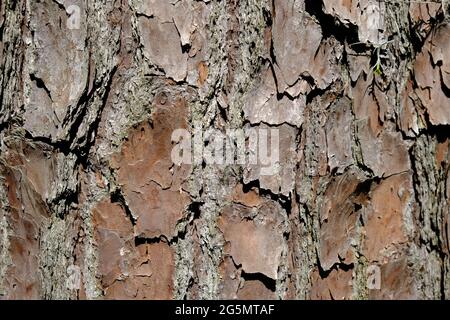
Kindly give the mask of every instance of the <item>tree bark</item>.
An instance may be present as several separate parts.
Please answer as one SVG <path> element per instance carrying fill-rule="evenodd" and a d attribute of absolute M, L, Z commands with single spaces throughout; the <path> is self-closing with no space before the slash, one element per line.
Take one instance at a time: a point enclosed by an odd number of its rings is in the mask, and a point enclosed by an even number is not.
<path fill-rule="evenodd" d="M 449 223 L 450 180 L 449 176 L 450 74 L 450 13 L 445 1 L 429 2 L 381 0 L 95 0 L 3 0 L 0 5 L 0 148 L 0 299 L 347 299 L 446 299 L 450 296 Z M 233 140 L 232 132 L 245 135 L 245 159 L 258 152 L 264 137 L 259 135 L 258 146 L 251 145 L 252 134 L 270 133 L 272 152 L 280 151 L 274 172 L 268 173 L 262 160 L 252 163 L 233 160 L 220 164 L 207 161 L 204 153 L 222 138 L 239 149 L 239 140 Z M 203 146 L 202 157 L 180 163 L 173 162 L 175 132 L 189 132 L 194 152 Z"/>

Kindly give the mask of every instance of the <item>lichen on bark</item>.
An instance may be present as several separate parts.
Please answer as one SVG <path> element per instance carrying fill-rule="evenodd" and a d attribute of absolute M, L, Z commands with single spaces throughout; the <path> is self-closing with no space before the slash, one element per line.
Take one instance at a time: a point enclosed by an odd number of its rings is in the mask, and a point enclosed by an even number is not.
<path fill-rule="evenodd" d="M 354 0 L 179 0 L 116 0 L 112 1 L 50 0 L 4 0 L 0 6 L 0 299 L 353 299 L 448 299 L 450 292 L 449 194 L 450 55 L 450 14 L 444 2 Z M 262 163 L 218 165 L 200 161 L 178 165 L 172 162 L 173 134 L 179 128 L 190 132 L 212 130 L 234 144 L 230 130 L 240 131 L 249 147 L 254 130 L 276 130 L 279 134 L 279 157 L 274 174 L 265 176 Z M 207 147 L 212 141 L 193 140 L 193 146 Z"/>

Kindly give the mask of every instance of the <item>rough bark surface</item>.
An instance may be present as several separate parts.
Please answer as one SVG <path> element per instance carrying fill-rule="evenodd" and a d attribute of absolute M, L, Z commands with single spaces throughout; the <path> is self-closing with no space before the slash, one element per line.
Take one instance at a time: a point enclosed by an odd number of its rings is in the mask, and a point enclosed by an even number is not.
<path fill-rule="evenodd" d="M 448 299 L 450 295 L 450 175 L 450 12 L 445 1 L 430 2 L 379 0 L 1 0 L 0 13 L 0 298 L 5 299 L 401 299 Z M 277 128 L 280 133 L 280 159 L 276 176 L 261 175 L 260 166 L 194 164 L 177 166 L 171 162 L 172 131 L 198 124 L 225 132 L 230 129 Z M 370 287 L 371 270 L 379 270 L 380 287 Z M 73 8 L 79 8 L 79 28 L 68 28 L 74 16 Z M 78 287 L 67 282 L 76 270 L 81 274 Z"/>

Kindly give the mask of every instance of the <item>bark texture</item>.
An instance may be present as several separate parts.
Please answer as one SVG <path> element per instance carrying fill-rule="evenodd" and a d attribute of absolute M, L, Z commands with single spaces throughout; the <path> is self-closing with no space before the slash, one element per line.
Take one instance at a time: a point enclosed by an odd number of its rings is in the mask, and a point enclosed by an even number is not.
<path fill-rule="evenodd" d="M 445 299 L 450 297 L 449 223 L 450 189 L 450 14 L 446 1 L 430 2 L 379 0 L 1 0 L 0 11 L 0 298 L 7 299 L 237 299 Z M 277 128 L 281 134 L 279 172 L 273 176 L 262 175 L 260 166 L 174 165 L 171 160 L 173 130 L 193 127 L 196 123 L 225 132 L 230 129 Z M 380 288 L 370 287 L 372 270 L 379 270 Z M 68 282 L 78 271 L 81 277 L 78 287 Z"/>

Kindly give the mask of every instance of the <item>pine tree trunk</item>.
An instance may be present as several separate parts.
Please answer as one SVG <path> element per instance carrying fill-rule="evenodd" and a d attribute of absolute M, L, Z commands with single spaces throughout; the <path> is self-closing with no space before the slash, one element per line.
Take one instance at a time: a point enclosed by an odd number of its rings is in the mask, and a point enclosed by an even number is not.
<path fill-rule="evenodd" d="M 381 0 L 94 0 L 2 0 L 0 7 L 0 299 L 223 299 L 447 299 L 450 295 L 449 225 L 450 173 L 450 13 L 444 1 L 429 2 Z M 245 162 L 230 158 L 223 164 L 208 160 L 205 154 L 221 138 L 239 148 L 231 133 L 245 135 Z M 192 134 L 192 160 L 174 164 L 174 151 L 181 141 L 173 141 L 175 132 Z M 260 156 L 262 133 L 267 133 L 272 151 L 280 154 L 270 173 Z M 250 142 L 254 133 L 260 134 L 257 147 Z M 259 155 L 258 163 L 249 161 L 251 153 Z"/>

